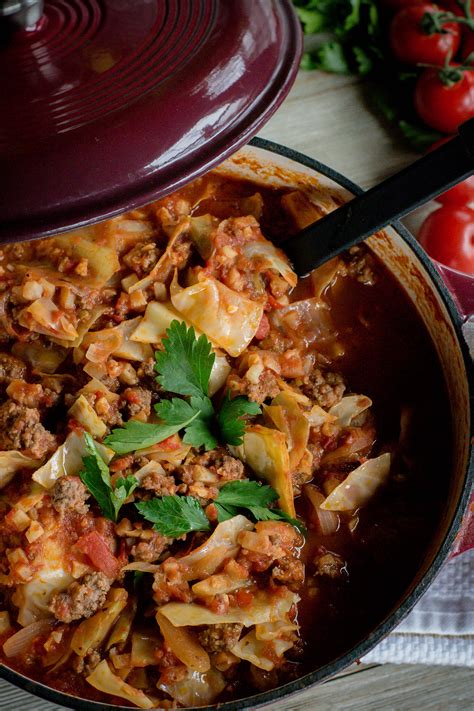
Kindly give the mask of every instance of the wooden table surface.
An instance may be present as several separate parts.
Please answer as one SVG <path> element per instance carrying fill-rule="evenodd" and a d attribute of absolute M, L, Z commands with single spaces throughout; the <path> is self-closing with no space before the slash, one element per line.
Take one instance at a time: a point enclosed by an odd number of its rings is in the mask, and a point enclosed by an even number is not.
<path fill-rule="evenodd" d="M 331 166 L 362 186 L 368 187 L 411 162 L 416 156 L 394 138 L 383 124 L 371 112 L 364 102 L 363 88 L 354 78 L 324 75 L 317 72 L 300 73 L 295 85 L 287 99 L 259 135 L 296 149 Z M 361 665 L 326 683 L 266 707 L 270 711 L 467 711 L 473 708 L 474 673 L 469 669 L 453 666 L 389 665 Z M 6 682 L 0 680 L 0 709 L 4 711 L 60 711 L 61 707 L 42 701 L 12 687 Z"/>

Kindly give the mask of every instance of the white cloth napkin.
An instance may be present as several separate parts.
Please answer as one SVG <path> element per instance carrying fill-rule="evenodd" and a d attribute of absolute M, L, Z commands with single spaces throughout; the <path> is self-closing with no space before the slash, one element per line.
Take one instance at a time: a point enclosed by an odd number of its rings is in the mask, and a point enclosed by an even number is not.
<path fill-rule="evenodd" d="M 470 550 L 450 560 L 444 565 L 436 579 L 412 611 L 394 631 L 360 661 L 366 663 L 415 663 L 463 666 L 474 667 L 474 550 Z"/>

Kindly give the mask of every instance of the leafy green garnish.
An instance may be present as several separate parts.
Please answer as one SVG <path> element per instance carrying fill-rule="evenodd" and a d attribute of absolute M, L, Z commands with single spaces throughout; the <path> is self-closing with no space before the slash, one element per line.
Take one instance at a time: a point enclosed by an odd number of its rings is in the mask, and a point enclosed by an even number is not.
<path fill-rule="evenodd" d="M 154 524 L 154 528 L 167 537 L 174 538 L 193 531 L 210 531 L 210 524 L 198 500 L 190 496 L 178 496 L 172 495 L 137 503 L 136 507 L 143 517 Z"/>
<path fill-rule="evenodd" d="M 215 359 L 211 344 L 204 334 L 197 338 L 193 327 L 187 328 L 186 323 L 174 320 L 166 332 L 166 337 L 163 341 L 164 351 L 158 351 L 155 355 L 156 363 L 155 368 L 159 375 L 156 379 L 164 389 L 170 392 L 185 396 L 193 396 L 200 397 L 208 395 L 208 387 L 210 375 Z"/>
<path fill-rule="evenodd" d="M 402 120 L 398 122 L 400 129 L 405 137 L 416 150 L 425 151 L 434 143 L 442 138 L 442 134 L 418 123 L 413 123 Z"/>
<path fill-rule="evenodd" d="M 218 521 L 222 522 L 242 513 L 246 515 L 250 514 L 256 521 L 263 520 L 283 520 L 288 522 L 304 533 L 304 528 L 298 520 L 292 518 L 279 509 L 269 509 L 269 505 L 278 499 L 278 495 L 271 486 L 265 485 L 255 481 L 241 480 L 227 483 L 220 490 L 217 499 L 213 502 L 218 512 Z M 154 528 L 164 535 L 170 537 L 177 537 L 192 531 L 210 531 L 210 524 L 198 500 L 191 496 L 179 496 L 173 495 L 134 504 L 143 517 L 154 524 Z"/>
<path fill-rule="evenodd" d="M 116 454 L 125 454 L 137 450 L 146 448 L 158 443 L 170 437 L 189 424 L 200 413 L 195 412 L 187 419 L 178 423 L 168 424 L 158 424 L 144 423 L 139 421 L 133 420 L 128 421 L 123 427 L 113 429 L 111 434 L 105 438 L 104 443 L 113 449 Z"/>
<path fill-rule="evenodd" d="M 86 447 L 88 454 L 82 458 L 84 468 L 79 475 L 83 483 L 98 503 L 104 516 L 113 521 L 117 520 L 118 513 L 123 503 L 139 484 L 134 475 L 118 479 L 115 487 L 112 487 L 109 468 L 102 458 L 94 441 L 90 434 L 86 432 L 84 435 Z"/>
<path fill-rule="evenodd" d="M 128 421 L 124 427 L 115 429 L 104 441 L 119 455 L 146 448 L 165 439 L 184 429 L 183 441 L 197 448 L 203 446 L 207 451 L 216 448 L 219 441 L 233 445 L 241 444 L 245 428 L 244 415 L 259 415 L 260 407 L 243 396 L 231 399 L 228 391 L 224 396 L 220 410 L 216 413 L 212 402 L 208 395 L 210 375 L 215 358 L 211 344 L 204 334 L 197 338 L 193 327 L 187 327 L 185 323 L 174 320 L 166 332 L 166 337 L 163 341 L 164 351 L 157 351 L 155 368 L 159 374 L 156 379 L 167 391 L 184 397 L 162 401 L 154 406 L 161 423 L 156 424 Z"/>
<path fill-rule="evenodd" d="M 279 509 L 269 509 L 269 505 L 278 499 L 278 495 L 270 485 L 263 485 L 256 481 L 240 480 L 227 483 L 220 489 L 218 497 L 214 502 L 218 513 L 218 518 L 220 522 L 241 513 L 241 509 L 245 509 L 252 515 L 255 520 L 285 520 L 300 530 L 304 530 L 300 522 Z"/>
<path fill-rule="evenodd" d="M 222 440 L 231 445 L 236 446 L 242 444 L 242 439 L 244 432 L 245 424 L 242 418 L 246 415 L 254 416 L 260 413 L 260 408 L 255 402 L 249 401 L 246 397 L 240 396 L 231 399 L 228 391 L 224 396 L 217 419 L 219 430 Z"/>

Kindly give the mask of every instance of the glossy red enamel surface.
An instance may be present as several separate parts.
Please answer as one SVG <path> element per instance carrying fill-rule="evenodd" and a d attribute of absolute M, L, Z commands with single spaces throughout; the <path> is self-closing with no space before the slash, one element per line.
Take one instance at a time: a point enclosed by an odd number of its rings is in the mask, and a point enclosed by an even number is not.
<path fill-rule="evenodd" d="M 2 89 L 0 96 L 0 242 L 38 237 L 104 218 L 164 195 L 213 166 L 250 139 L 284 99 L 295 77 L 301 52 L 300 30 L 289 0 L 140 0 L 46 0 L 44 16 L 35 30 L 1 35 L 0 66 Z"/>

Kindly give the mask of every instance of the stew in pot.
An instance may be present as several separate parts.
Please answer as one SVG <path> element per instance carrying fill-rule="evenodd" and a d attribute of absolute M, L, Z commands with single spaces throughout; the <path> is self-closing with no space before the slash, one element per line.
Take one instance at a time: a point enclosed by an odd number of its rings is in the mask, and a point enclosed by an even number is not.
<path fill-rule="evenodd" d="M 3 663 L 52 687 L 85 698 L 142 708 L 206 705 L 271 689 L 325 664 L 354 645 L 388 614 L 416 574 L 441 516 L 447 490 L 451 440 L 448 402 L 435 350 L 410 301 L 385 268 L 366 247 L 355 247 L 299 281 L 275 242 L 335 207 L 334 197 L 317 190 L 273 189 L 214 172 L 150 206 L 71 234 L 7 246 L 0 255 L 0 592 L 0 645 Z"/>

